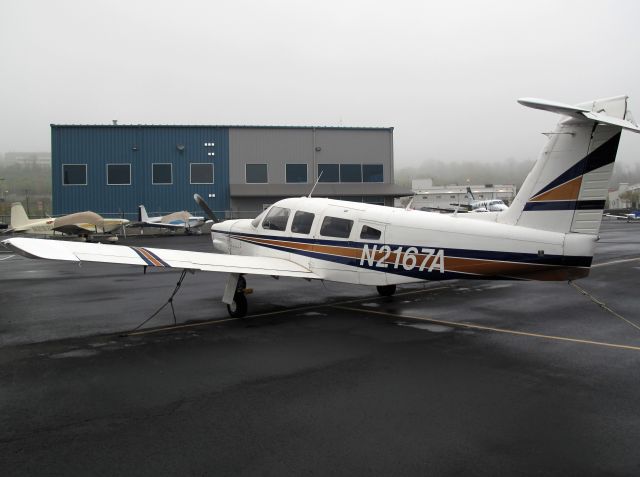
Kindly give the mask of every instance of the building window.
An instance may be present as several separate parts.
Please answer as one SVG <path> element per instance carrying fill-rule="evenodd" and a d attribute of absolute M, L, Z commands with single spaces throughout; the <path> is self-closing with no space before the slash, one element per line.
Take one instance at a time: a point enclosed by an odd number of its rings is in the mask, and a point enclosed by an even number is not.
<path fill-rule="evenodd" d="M 362 167 L 363 182 L 384 182 L 383 173 L 383 164 L 363 164 Z"/>
<path fill-rule="evenodd" d="M 130 164 L 107 164 L 107 185 L 131 185 L 131 168 Z"/>
<path fill-rule="evenodd" d="M 267 164 L 246 164 L 245 175 L 246 183 L 268 183 Z"/>
<path fill-rule="evenodd" d="M 214 165 L 210 163 L 190 163 L 190 184 L 214 184 Z"/>
<path fill-rule="evenodd" d="M 63 185 L 87 185 L 87 164 L 62 164 L 63 180 Z"/>
<path fill-rule="evenodd" d="M 361 164 L 340 164 L 340 182 L 362 182 L 362 168 Z"/>
<path fill-rule="evenodd" d="M 337 183 L 340 181 L 339 170 L 339 164 L 318 164 L 318 172 L 319 182 Z"/>
<path fill-rule="evenodd" d="M 384 206 L 385 204 L 385 200 L 383 196 L 363 196 L 362 198 L 362 202 L 375 205 L 380 205 Z"/>
<path fill-rule="evenodd" d="M 172 163 L 156 163 L 152 165 L 152 183 L 157 185 L 166 184 L 172 184 Z"/>
<path fill-rule="evenodd" d="M 303 211 L 297 211 L 294 216 L 291 227 L 291 233 L 309 234 L 310 232 L 315 215 L 311 213 Z"/>
<path fill-rule="evenodd" d="M 338 218 L 336 217 L 326 216 L 323 221 L 320 231 L 320 234 L 324 236 L 340 238 L 348 238 L 350 234 L 353 224 L 353 220 Z"/>
<path fill-rule="evenodd" d="M 307 183 L 307 164 L 286 164 L 286 183 Z"/>

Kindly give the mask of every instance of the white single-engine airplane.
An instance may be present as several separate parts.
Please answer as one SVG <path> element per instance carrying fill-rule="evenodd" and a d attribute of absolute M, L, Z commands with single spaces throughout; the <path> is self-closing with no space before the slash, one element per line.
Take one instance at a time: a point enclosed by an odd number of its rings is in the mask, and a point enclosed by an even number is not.
<path fill-rule="evenodd" d="M 144 205 L 138 205 L 138 222 L 130 223 L 129 226 L 138 227 L 142 230 L 146 227 L 157 228 L 162 228 L 174 231 L 183 228 L 186 234 L 201 233 L 201 227 L 206 223 L 204 217 L 193 216 L 187 211 L 181 211 L 162 216 L 149 217 Z"/>
<path fill-rule="evenodd" d="M 95 212 L 89 211 L 79 212 L 53 218 L 49 217 L 36 219 L 29 219 L 24 208 L 20 202 L 13 202 L 11 209 L 11 214 L 10 227 L 3 233 L 21 233 L 47 235 L 52 235 L 56 232 L 67 235 L 74 235 L 86 238 L 94 234 L 113 234 L 122 229 L 130 222 L 125 219 L 112 219 L 104 218 Z"/>
<path fill-rule="evenodd" d="M 588 275 L 600 226 L 605 200 L 622 129 L 640 132 L 627 109 L 627 96 L 591 101 L 577 106 L 536 99 L 520 99 L 520 104 L 562 115 L 534 167 L 508 210 L 478 214 L 444 215 L 320 198 L 288 198 L 274 204 L 255 219 L 229 220 L 212 225 L 213 253 L 14 238 L 3 242 L 18 253 L 31 258 L 100 262 L 221 272 L 230 274 L 222 299 L 232 316 L 244 316 L 247 311 L 245 274 L 296 277 L 376 286 L 380 295 L 393 295 L 396 285 L 426 280 L 465 279 L 574 280 Z"/>
<path fill-rule="evenodd" d="M 624 215 L 609 214 L 605 214 L 605 216 L 618 219 L 619 220 L 625 220 L 628 222 L 636 220 L 640 220 L 640 211 L 637 210 L 630 213 L 622 214 Z"/>

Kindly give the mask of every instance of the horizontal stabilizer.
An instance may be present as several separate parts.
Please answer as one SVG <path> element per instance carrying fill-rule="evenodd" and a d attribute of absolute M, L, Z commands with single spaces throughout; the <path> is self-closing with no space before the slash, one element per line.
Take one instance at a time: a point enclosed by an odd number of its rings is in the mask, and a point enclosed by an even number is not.
<path fill-rule="evenodd" d="M 531 108 L 553 112 L 564 115 L 583 120 L 585 119 L 595 121 L 599 123 L 611 125 L 635 132 L 640 132 L 640 127 L 630 120 L 630 116 L 624 119 L 607 114 L 587 108 L 582 105 L 578 105 L 574 106 L 558 102 L 533 98 L 520 98 L 518 103 Z M 611 98 L 615 100 L 620 98 Z"/>
<path fill-rule="evenodd" d="M 580 107 L 572 106 L 564 103 L 534 98 L 522 98 L 517 100 L 519 104 L 535 109 L 543 110 L 565 115 L 570 116 L 578 117 L 577 115 L 583 112 L 588 112 L 591 110 Z"/>

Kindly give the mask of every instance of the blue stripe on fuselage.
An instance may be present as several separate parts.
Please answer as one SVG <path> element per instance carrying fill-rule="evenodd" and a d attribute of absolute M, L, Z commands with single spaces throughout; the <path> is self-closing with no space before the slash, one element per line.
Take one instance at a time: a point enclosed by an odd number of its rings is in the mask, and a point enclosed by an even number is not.
<path fill-rule="evenodd" d="M 443 248 L 445 257 L 473 259 L 502 262 L 510 262 L 537 265 L 587 267 L 591 265 L 592 257 L 586 256 L 541 255 L 529 253 Z M 365 242 L 342 241 L 297 237 L 277 236 L 225 231 L 224 233 L 249 239 L 254 238 L 296 243 L 332 246 L 347 247 L 361 251 L 366 244 L 370 249 L 376 245 L 379 252 L 381 246 L 386 245 L 391 248 L 392 253 L 400 247 L 404 253 L 410 246 L 419 249 L 428 247 L 424 245 L 417 246 L 413 245 L 385 244 Z M 341 257 L 321 252 L 314 252 L 278 245 L 251 242 L 251 243 L 269 248 L 325 260 L 329 260 L 348 265 L 381 270 L 379 267 L 369 267 L 367 263 L 360 265 L 360 258 Z M 386 270 L 390 273 L 397 272 L 388 268 Z M 397 270 L 398 274 L 406 270 Z M 467 277 L 465 274 L 455 274 Z M 424 270 L 419 274 L 425 274 Z"/>

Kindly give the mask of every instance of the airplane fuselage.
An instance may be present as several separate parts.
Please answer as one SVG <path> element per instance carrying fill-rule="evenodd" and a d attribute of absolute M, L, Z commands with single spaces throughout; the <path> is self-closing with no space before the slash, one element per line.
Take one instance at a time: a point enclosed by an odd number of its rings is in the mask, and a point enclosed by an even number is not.
<path fill-rule="evenodd" d="M 302 197 L 285 199 L 277 203 L 254 220 L 242 219 L 221 222 L 211 227 L 214 248 L 221 253 L 282 258 L 296 262 L 326 280 L 373 285 L 387 285 L 429 280 L 440 280 L 458 278 L 503 279 L 568 280 L 587 276 L 597 236 L 558 233 L 498 223 L 483 214 L 466 214 L 454 216 L 350 202 Z M 276 221 L 270 219 L 275 210 Z"/>

